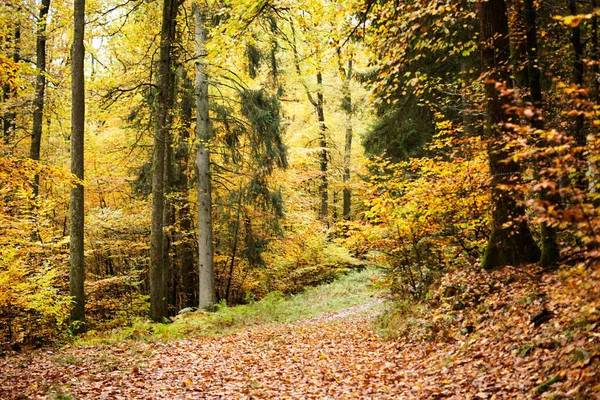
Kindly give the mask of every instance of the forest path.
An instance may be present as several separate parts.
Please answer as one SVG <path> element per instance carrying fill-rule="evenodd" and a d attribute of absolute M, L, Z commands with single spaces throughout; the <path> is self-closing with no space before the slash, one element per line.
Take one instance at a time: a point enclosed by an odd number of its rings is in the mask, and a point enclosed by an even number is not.
<path fill-rule="evenodd" d="M 475 363 L 453 362 L 450 357 L 457 358 L 461 348 L 441 343 L 419 344 L 408 342 L 384 341 L 372 330 L 372 322 L 377 313 L 378 300 L 338 312 L 298 322 L 251 329 L 228 335 L 149 343 L 138 341 L 119 344 L 70 348 L 54 352 L 48 350 L 38 353 L 33 357 L 25 354 L 0 360 L 0 398 L 109 399 L 154 399 L 323 398 L 372 398 L 377 399 L 420 398 L 489 398 L 488 394 L 504 390 L 514 394 L 523 391 L 518 379 L 507 381 L 492 365 L 505 371 L 510 370 L 500 359 L 492 360 L 482 352 Z M 29 397 L 15 397 L 21 393 Z"/>

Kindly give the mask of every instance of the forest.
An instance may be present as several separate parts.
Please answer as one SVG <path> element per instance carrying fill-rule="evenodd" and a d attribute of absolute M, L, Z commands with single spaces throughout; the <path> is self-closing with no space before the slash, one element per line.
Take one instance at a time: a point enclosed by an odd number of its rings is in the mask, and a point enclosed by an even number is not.
<path fill-rule="evenodd" d="M 592 399 L 600 393 L 600 82 L 599 5 L 596 0 L 223 0 L 3 0 L 0 6 L 0 398 L 491 398 Z"/>

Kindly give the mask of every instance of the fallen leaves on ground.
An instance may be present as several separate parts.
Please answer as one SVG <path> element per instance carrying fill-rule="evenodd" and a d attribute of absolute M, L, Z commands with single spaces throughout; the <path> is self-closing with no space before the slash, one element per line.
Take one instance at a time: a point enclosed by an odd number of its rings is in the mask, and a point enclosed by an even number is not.
<path fill-rule="evenodd" d="M 562 294 L 572 281 L 549 274 L 534 279 L 506 270 L 494 273 L 474 272 L 459 273 L 450 281 L 441 283 L 440 290 L 453 285 L 463 284 L 459 294 L 431 299 L 436 308 L 428 313 L 429 324 L 420 336 L 418 320 L 412 322 L 413 331 L 393 340 L 383 340 L 373 328 L 375 313 L 368 305 L 295 323 L 256 328 L 230 335 L 153 343 L 133 342 L 111 345 L 43 350 L 0 358 L 0 398 L 15 398 L 20 394 L 32 399 L 46 398 L 53 393 L 62 393 L 78 399 L 319 398 L 433 399 L 438 398 L 473 399 L 530 398 L 553 395 L 562 398 L 591 398 L 599 393 L 599 339 L 592 316 L 597 316 L 597 310 L 581 309 L 590 306 Z M 539 326 L 530 322 L 531 314 L 542 305 L 552 309 L 554 317 Z M 454 301 L 465 302 L 465 309 L 452 310 Z M 472 326 L 471 333 L 463 330 L 467 324 Z M 580 320 L 583 315 L 589 316 L 585 323 Z"/>

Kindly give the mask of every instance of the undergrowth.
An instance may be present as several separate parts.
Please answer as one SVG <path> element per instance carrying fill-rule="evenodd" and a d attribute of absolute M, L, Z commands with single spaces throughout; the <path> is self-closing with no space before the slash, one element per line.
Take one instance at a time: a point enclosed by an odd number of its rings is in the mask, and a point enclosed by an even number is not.
<path fill-rule="evenodd" d="M 248 304 L 230 307 L 223 303 L 217 304 L 217 310 L 212 313 L 201 311 L 187 313 L 173 318 L 172 323 L 164 324 L 153 323 L 146 320 L 135 320 L 131 327 L 114 330 L 106 333 L 90 331 L 78 340 L 77 345 L 86 345 L 104 343 L 116 343 L 129 340 L 156 341 L 201 336 L 208 336 L 229 333 L 250 327 L 270 324 L 291 322 L 314 317 L 319 315 L 337 311 L 368 302 L 383 291 L 377 285 L 380 274 L 378 270 L 366 269 L 361 271 L 353 271 L 328 284 L 308 289 L 295 295 L 285 295 L 280 292 L 273 292 L 259 301 L 252 301 Z"/>
<path fill-rule="evenodd" d="M 536 266 L 527 266 L 486 271 L 475 268 L 465 268 L 442 275 L 431 288 L 426 299 L 418 302 L 399 299 L 379 318 L 380 328 L 388 339 L 409 344 L 410 348 L 436 348 L 427 363 L 444 363 L 445 357 L 457 364 L 479 360 L 485 367 L 494 369 L 496 376 L 509 375 L 513 369 L 536 371 L 534 394 L 554 398 L 588 398 L 600 390 L 600 339 L 596 331 L 600 321 L 600 304 L 598 300 L 599 276 L 597 268 L 589 268 L 582 264 L 575 267 L 564 267 L 560 272 L 547 272 Z"/>

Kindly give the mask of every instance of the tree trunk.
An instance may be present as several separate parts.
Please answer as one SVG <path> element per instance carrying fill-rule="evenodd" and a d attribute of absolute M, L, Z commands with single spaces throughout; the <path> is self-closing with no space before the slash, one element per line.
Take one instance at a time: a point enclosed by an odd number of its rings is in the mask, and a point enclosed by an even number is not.
<path fill-rule="evenodd" d="M 324 98 L 322 88 L 322 74 L 319 70 L 317 74 L 317 99 L 316 108 L 320 133 L 320 145 L 321 149 L 319 158 L 320 164 L 321 181 L 319 187 L 321 201 L 320 214 L 319 212 L 320 218 L 325 225 L 329 226 L 328 215 L 328 155 L 327 132 L 324 115 Z"/>
<path fill-rule="evenodd" d="M 593 13 L 592 20 L 591 42 L 592 48 L 591 54 L 592 64 L 592 70 L 594 86 L 594 94 L 593 101 L 600 105 L 600 67 L 599 65 L 600 59 L 598 39 L 598 16 Z M 596 163 L 589 162 L 588 165 L 588 175 L 590 176 L 589 187 L 590 192 L 595 193 L 598 191 L 594 182 L 598 182 L 599 172 Z M 592 6 L 592 10 L 596 10 L 597 6 L 597 0 L 592 0 L 591 4 Z M 600 200 L 596 200 L 594 203 L 598 208 L 600 205 Z M 595 133 L 597 136 L 598 131 L 596 127 Z"/>
<path fill-rule="evenodd" d="M 342 107 L 346 114 L 346 130 L 345 135 L 343 185 L 343 220 L 350 220 L 351 205 L 351 190 L 349 186 L 350 176 L 350 166 L 353 134 L 352 117 L 352 100 L 350 86 L 352 75 L 352 70 L 353 66 L 352 59 L 353 58 L 349 57 L 347 69 L 344 69 L 341 63 L 341 58 L 339 67 L 343 80 L 342 95 L 343 93 Z M 340 57 L 339 50 L 338 51 L 338 57 Z"/>
<path fill-rule="evenodd" d="M 584 47 L 581 38 L 581 29 L 579 25 L 571 28 L 571 34 L 570 38 L 573 45 L 575 60 L 573 66 L 573 71 L 574 83 L 580 87 L 583 85 L 584 71 L 584 64 L 583 57 Z M 586 145 L 586 136 L 584 132 L 584 115 L 578 115 L 575 120 L 574 135 L 577 144 L 582 147 Z M 569 10 L 572 15 L 577 15 L 578 12 L 577 7 L 577 0 L 569 0 Z"/>
<path fill-rule="evenodd" d="M 229 269 L 228 273 L 226 289 L 225 294 L 225 301 L 229 302 L 230 293 L 233 276 L 235 269 L 235 262 L 237 254 L 238 243 L 239 239 L 239 231 L 241 220 L 242 198 L 241 199 L 242 194 L 240 186 L 239 194 L 240 198 L 239 199 L 237 212 L 236 219 L 236 223 L 233 237 L 233 241 L 231 253 L 231 260 Z"/>
<path fill-rule="evenodd" d="M 43 122 L 43 117 L 45 101 L 46 77 L 46 33 L 47 19 L 51 0 L 42 0 L 37 22 L 36 35 L 36 66 L 38 71 L 35 88 L 32 134 L 31 133 L 30 158 L 39 162 L 40 157 Z M 39 174 L 35 174 L 33 184 L 33 193 L 34 201 L 39 196 L 39 186 L 40 178 Z M 31 234 L 33 240 L 39 239 L 39 233 L 35 227 Z"/>
<path fill-rule="evenodd" d="M 188 197 L 190 154 L 188 148 L 193 115 L 194 98 L 194 82 L 186 75 L 183 79 L 182 112 L 183 124 L 179 138 L 177 157 L 179 168 L 174 189 L 178 192 L 177 200 L 179 204 L 177 218 L 179 226 L 177 242 L 179 243 L 175 249 L 179 265 L 180 274 L 177 287 L 183 293 L 184 302 L 178 307 L 196 307 L 198 303 L 198 273 L 195 266 L 195 248 L 192 244 L 190 238 L 193 226 L 193 221 L 191 217 L 191 205 Z"/>
<path fill-rule="evenodd" d="M 156 124 L 153 155 L 152 200 L 151 253 L 150 278 L 150 316 L 154 321 L 161 322 L 168 317 L 168 271 L 165 262 L 164 235 L 165 188 L 163 180 L 165 175 L 165 163 L 169 133 L 169 115 L 171 111 L 173 101 L 172 80 L 172 69 L 171 49 L 175 34 L 178 0 L 164 0 L 160 41 L 160 55 L 158 73 L 158 82 L 159 90 L 158 101 L 156 105 Z"/>
<path fill-rule="evenodd" d="M 485 87 L 487 116 L 485 132 L 488 142 L 488 156 L 491 176 L 492 206 L 492 230 L 482 262 L 482 268 L 489 269 L 507 264 L 516 265 L 539 260 L 540 252 L 532 237 L 527 224 L 524 219 L 525 213 L 514 197 L 514 193 L 505 189 L 514 185 L 519 178 L 519 165 L 512 161 L 504 162 L 510 157 L 504 149 L 505 138 L 507 133 L 503 125 L 510 120 L 504 109 L 504 105 L 510 102 L 510 98 L 501 95 L 496 87 L 496 82 L 511 87 L 509 66 L 510 56 L 506 7 L 504 0 L 489 0 L 478 5 L 481 35 L 481 53 L 483 69 L 487 74 Z"/>
<path fill-rule="evenodd" d="M 207 37 L 205 27 L 205 14 L 194 4 L 195 26 L 195 34 L 197 46 L 196 75 L 196 136 L 198 143 L 196 158 L 198 178 L 198 234 L 199 256 L 199 308 L 206 309 L 212 309 L 216 301 L 214 278 L 213 246 L 212 233 L 212 209 L 211 188 L 210 151 L 208 145 L 211 135 L 209 115 L 208 90 L 208 85 L 204 59 L 206 52 L 205 46 Z"/>
<path fill-rule="evenodd" d="M 167 116 L 165 139 L 165 153 L 163 183 L 164 201 L 162 224 L 163 228 L 162 247 L 163 264 L 162 267 L 166 274 L 167 286 L 173 273 L 170 256 L 171 236 L 171 230 L 169 229 L 172 225 L 174 216 L 172 200 L 173 167 L 172 160 L 173 151 L 172 144 L 172 135 L 170 131 L 172 124 L 171 112 Z M 174 306 L 176 302 L 169 302 L 167 299 L 167 307 L 170 305 Z M 170 90 L 173 90 L 174 85 L 172 80 L 169 85 Z M 173 102 L 167 109 L 172 110 Z"/>
<path fill-rule="evenodd" d="M 537 129 L 544 129 L 544 123 L 542 115 L 543 100 L 541 88 L 541 74 L 539 66 L 537 34 L 536 11 L 534 4 L 534 0 L 525 0 L 524 4 L 525 8 L 526 35 L 527 47 L 528 69 L 530 96 L 531 101 L 536 110 L 534 118 L 532 120 L 532 126 Z M 556 235 L 556 229 L 546 223 L 541 223 L 541 254 L 540 265 L 546 269 L 557 263 L 560 256 L 560 252 Z M 540 194 L 541 200 L 555 203 L 559 200 L 555 196 L 545 191 Z"/>
<path fill-rule="evenodd" d="M 269 19 L 270 24 L 271 36 L 271 43 L 269 55 L 270 59 L 272 77 L 272 81 L 273 89 L 281 96 L 282 88 L 279 82 L 279 73 L 278 68 L 277 53 L 279 49 L 277 38 L 278 30 L 276 17 L 272 16 Z"/>
<path fill-rule="evenodd" d="M 16 111 L 6 111 L 2 117 L 3 125 L 4 144 L 9 144 L 11 136 L 13 136 L 16 130 Z M 15 27 L 13 39 L 14 40 L 13 59 L 15 65 L 19 63 L 21 59 L 20 49 L 21 31 L 20 24 Z M 15 90 L 10 85 L 6 85 L 4 89 L 4 100 L 7 100 L 16 95 Z M 12 105 L 8 110 L 15 109 Z"/>
<path fill-rule="evenodd" d="M 72 64 L 71 68 L 72 76 L 71 149 L 71 172 L 80 180 L 84 180 L 84 148 L 85 114 L 84 58 L 85 0 L 74 0 L 74 24 L 73 43 L 71 51 Z M 84 260 L 84 189 L 82 184 L 78 183 L 71 189 L 70 196 L 70 293 L 74 302 L 70 317 L 73 332 L 81 332 L 85 330 L 85 302 L 84 283 L 85 279 Z"/>
<path fill-rule="evenodd" d="M 596 103 L 600 103 L 600 68 L 598 64 L 600 57 L 598 43 L 598 16 L 595 14 L 593 14 L 592 21 L 592 53 L 593 67 L 594 93 L 595 94 L 594 98 Z M 592 0 L 592 9 L 595 10 L 597 6 L 597 0 Z"/>

